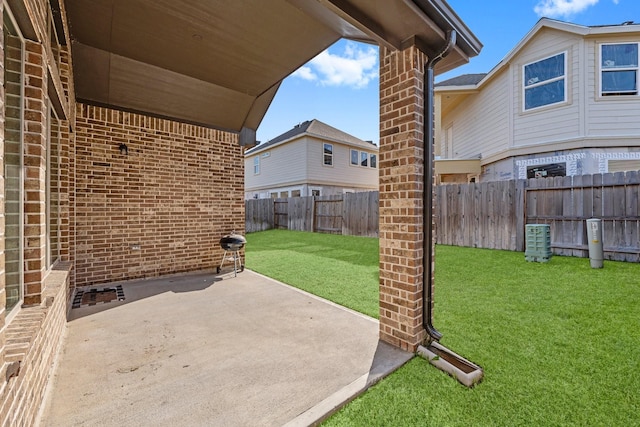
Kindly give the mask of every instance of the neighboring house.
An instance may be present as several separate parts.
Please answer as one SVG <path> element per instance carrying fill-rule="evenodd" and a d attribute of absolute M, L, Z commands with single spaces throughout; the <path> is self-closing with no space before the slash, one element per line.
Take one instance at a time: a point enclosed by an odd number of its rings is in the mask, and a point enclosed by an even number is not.
<path fill-rule="evenodd" d="M 533 28 L 497 66 L 487 74 L 464 75 L 438 83 L 436 87 L 436 172 L 439 182 L 458 182 L 503 180 L 521 178 L 582 175 L 640 169 L 640 76 L 639 61 L 640 25 L 629 22 L 619 25 L 587 27 L 543 18 Z"/>
<path fill-rule="evenodd" d="M 346 192 L 372 191 L 378 190 L 378 147 L 371 142 L 361 140 L 315 119 L 298 124 L 290 130 L 265 143 L 259 145 L 245 152 L 245 199 L 334 195 Z"/>

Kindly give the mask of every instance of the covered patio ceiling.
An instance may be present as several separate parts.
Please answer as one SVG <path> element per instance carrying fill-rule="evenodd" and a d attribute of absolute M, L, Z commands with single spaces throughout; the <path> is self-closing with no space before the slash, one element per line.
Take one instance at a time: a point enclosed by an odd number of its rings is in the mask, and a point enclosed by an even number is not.
<path fill-rule="evenodd" d="M 111 107 L 241 133 L 241 143 L 251 144 L 255 138 L 255 132 L 284 78 L 339 39 L 344 38 L 373 43 L 397 49 L 414 43 L 427 52 L 436 51 L 444 44 L 447 30 L 456 30 L 458 36 L 455 50 L 438 64 L 437 72 L 443 72 L 465 63 L 481 49 L 481 44 L 444 0 L 91 0 L 69 1 L 65 3 L 71 37 L 76 97 L 81 102 Z"/>

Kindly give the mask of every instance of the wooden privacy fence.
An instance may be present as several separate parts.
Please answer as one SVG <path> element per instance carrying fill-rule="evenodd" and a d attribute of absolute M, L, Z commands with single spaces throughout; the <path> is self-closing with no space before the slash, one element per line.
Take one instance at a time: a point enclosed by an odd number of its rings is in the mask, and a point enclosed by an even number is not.
<path fill-rule="evenodd" d="M 525 251 L 525 224 L 550 224 L 551 247 L 553 254 L 588 257 L 588 241 L 586 229 L 586 219 L 597 218 L 602 220 L 604 250 L 606 259 L 640 262 L 640 174 L 635 172 L 562 177 L 438 186 L 437 190 L 436 213 L 436 234 L 439 243 L 462 246 Z"/>
<path fill-rule="evenodd" d="M 435 207 L 436 213 L 436 242 L 448 245 L 524 251 L 524 198 L 525 180 L 513 181 L 502 181 L 453 185 L 441 185 L 437 187 Z"/>
<path fill-rule="evenodd" d="M 551 246 L 554 254 L 588 257 L 588 241 L 586 220 L 592 218 L 602 219 L 603 245 L 606 259 L 635 262 L 640 262 L 640 172 L 633 171 L 624 173 L 587 175 L 570 177 L 556 177 L 552 179 L 529 180 L 526 192 L 526 213 L 527 223 L 549 224 L 551 233 Z"/>
<path fill-rule="evenodd" d="M 640 262 L 640 172 L 633 172 L 476 183 L 442 185 L 437 187 L 435 205 L 436 237 L 438 244 L 519 251 L 525 251 L 525 224 L 550 224 L 551 248 L 554 254 L 584 257 L 588 257 L 587 219 L 598 218 L 602 220 L 604 254 L 606 259 Z M 246 232 L 275 228 L 378 237 L 378 192 L 361 193 L 350 193 L 335 197 L 311 197 L 280 199 L 246 200 Z"/>
<path fill-rule="evenodd" d="M 273 228 L 279 228 L 292 230 L 375 237 L 378 237 L 378 192 L 359 192 L 333 196 L 302 197 L 271 199 L 251 199 L 245 201 L 246 232 L 260 231 Z"/>

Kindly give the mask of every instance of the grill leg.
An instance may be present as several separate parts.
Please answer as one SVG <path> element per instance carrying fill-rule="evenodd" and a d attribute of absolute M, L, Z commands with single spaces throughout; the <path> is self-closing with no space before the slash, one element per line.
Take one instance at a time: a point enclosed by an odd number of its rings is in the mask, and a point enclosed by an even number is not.
<path fill-rule="evenodd" d="M 230 260 L 229 261 L 233 260 L 234 268 L 234 277 L 238 277 L 237 276 L 238 269 L 241 273 L 244 269 L 244 265 L 242 263 L 242 259 L 240 255 L 239 256 L 239 251 L 231 251 L 225 250 L 222 260 L 220 264 L 217 268 L 217 274 L 219 274 L 226 260 Z M 232 252 L 232 257 L 227 258 L 228 252 Z"/>
<path fill-rule="evenodd" d="M 225 261 L 227 255 L 227 251 L 225 250 L 220 264 L 217 268 L 217 274 L 219 274 Z"/>

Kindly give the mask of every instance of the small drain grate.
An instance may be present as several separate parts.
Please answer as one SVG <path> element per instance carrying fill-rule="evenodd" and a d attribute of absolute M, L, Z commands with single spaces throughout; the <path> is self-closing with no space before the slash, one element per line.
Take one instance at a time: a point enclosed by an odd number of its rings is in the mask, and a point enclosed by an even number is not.
<path fill-rule="evenodd" d="M 79 308 L 85 306 L 91 306 L 102 303 L 108 303 L 114 301 L 114 300 L 121 301 L 125 300 L 124 292 L 121 284 L 114 287 L 94 288 L 87 290 L 77 290 L 73 301 L 72 308 Z"/>

